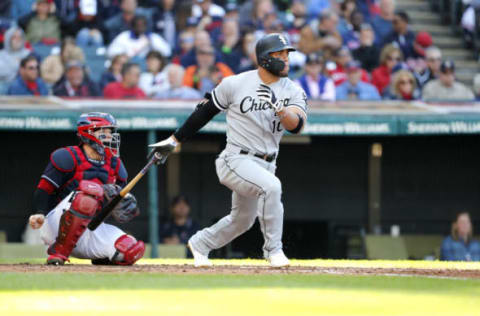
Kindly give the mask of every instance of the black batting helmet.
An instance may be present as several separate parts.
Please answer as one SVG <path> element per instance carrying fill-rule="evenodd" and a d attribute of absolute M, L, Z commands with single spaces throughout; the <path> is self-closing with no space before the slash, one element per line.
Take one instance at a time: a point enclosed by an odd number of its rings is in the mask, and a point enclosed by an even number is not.
<path fill-rule="evenodd" d="M 256 45 L 256 56 L 258 65 L 264 68 L 273 74 L 279 76 L 281 71 L 285 68 L 285 63 L 281 60 L 277 58 L 273 58 L 270 54 L 271 53 L 280 51 L 284 50 L 293 51 L 297 50 L 291 46 L 285 36 L 279 33 L 273 33 L 265 36 L 258 41 Z"/>

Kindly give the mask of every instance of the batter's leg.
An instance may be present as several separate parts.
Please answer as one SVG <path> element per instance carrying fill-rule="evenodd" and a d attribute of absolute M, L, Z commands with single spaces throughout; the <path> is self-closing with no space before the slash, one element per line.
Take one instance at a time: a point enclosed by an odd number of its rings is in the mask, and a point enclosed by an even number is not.
<path fill-rule="evenodd" d="M 283 208 L 281 201 L 281 183 L 273 173 L 267 170 L 268 162 L 262 167 L 261 162 L 249 157 L 242 156 L 226 157 L 222 154 L 217 160 L 217 173 L 221 182 L 235 192 L 232 204 L 232 213 L 213 226 L 199 232 L 191 239 L 194 247 L 206 255 L 208 251 L 221 247 L 250 228 L 257 214 L 260 218 L 265 241 L 264 248 L 264 254 L 267 258 L 272 253 L 282 250 Z"/>
<path fill-rule="evenodd" d="M 230 214 L 224 217 L 212 226 L 197 232 L 189 241 L 196 250 L 205 255 L 206 255 L 213 249 L 217 249 L 222 247 L 230 242 L 235 238 L 251 228 L 255 221 L 257 205 L 257 198 L 248 197 L 242 196 L 235 192 L 232 192 L 232 208 Z"/>

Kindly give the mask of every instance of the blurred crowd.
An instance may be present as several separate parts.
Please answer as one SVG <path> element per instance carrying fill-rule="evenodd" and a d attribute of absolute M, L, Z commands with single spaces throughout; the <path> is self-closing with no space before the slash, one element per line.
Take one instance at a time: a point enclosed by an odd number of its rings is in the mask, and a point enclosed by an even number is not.
<path fill-rule="evenodd" d="M 255 42 L 267 33 L 283 33 L 298 50 L 290 54 L 290 77 L 303 87 L 309 99 L 328 100 L 397 100 L 474 101 L 480 89 L 480 78 L 476 78 L 473 91 L 455 79 L 455 61 L 442 59 L 442 51 L 435 44 L 428 32 L 413 32 L 410 27 L 410 19 L 407 12 L 396 10 L 394 0 L 152 0 L 2 0 L 0 9 L 0 94 L 15 95 L 52 95 L 68 97 L 143 98 L 172 99 L 197 99 L 217 85 L 224 77 L 256 68 Z"/>

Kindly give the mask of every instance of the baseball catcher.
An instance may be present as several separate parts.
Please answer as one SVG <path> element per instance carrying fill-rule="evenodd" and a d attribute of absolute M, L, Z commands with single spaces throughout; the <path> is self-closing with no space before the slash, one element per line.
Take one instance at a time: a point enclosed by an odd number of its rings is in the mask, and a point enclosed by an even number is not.
<path fill-rule="evenodd" d="M 143 256 L 145 249 L 144 243 L 125 233 L 120 229 L 112 225 L 103 223 L 94 231 L 87 230 L 87 225 L 102 207 L 118 194 L 127 181 L 127 172 L 119 156 L 120 139 L 115 118 L 107 113 L 92 112 L 81 115 L 77 122 L 77 135 L 80 141 L 79 146 L 70 146 L 57 149 L 51 154 L 49 163 L 42 175 L 34 195 L 33 215 L 29 217 L 29 224 L 34 229 L 41 229 L 42 240 L 48 245 L 47 265 L 63 265 L 70 255 L 80 258 L 91 259 L 94 264 L 132 265 Z M 112 211 L 113 218 L 122 224 L 140 214 L 135 197 L 129 192 Z"/>

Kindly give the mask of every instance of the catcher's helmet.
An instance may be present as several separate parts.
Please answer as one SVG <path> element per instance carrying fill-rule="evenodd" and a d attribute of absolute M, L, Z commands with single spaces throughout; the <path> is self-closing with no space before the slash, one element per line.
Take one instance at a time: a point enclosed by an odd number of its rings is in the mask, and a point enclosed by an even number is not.
<path fill-rule="evenodd" d="M 105 154 L 105 149 L 109 149 L 113 155 L 117 156 L 119 155 L 120 139 L 120 135 L 117 131 L 117 123 L 115 119 L 111 114 L 99 112 L 91 112 L 82 114 L 77 121 L 77 135 L 81 142 L 89 145 L 102 156 Z M 102 130 L 104 129 L 110 129 L 110 133 L 111 137 L 104 132 L 99 134 L 97 138 L 94 134 L 97 130 Z"/>
<path fill-rule="evenodd" d="M 264 68 L 274 75 L 279 76 L 281 71 L 285 68 L 285 63 L 281 60 L 277 58 L 270 56 L 270 53 L 286 50 L 291 51 L 295 51 L 296 49 L 290 45 L 284 35 L 277 33 L 273 33 L 265 36 L 258 41 L 255 48 L 256 52 L 256 56 L 258 65 Z"/>

